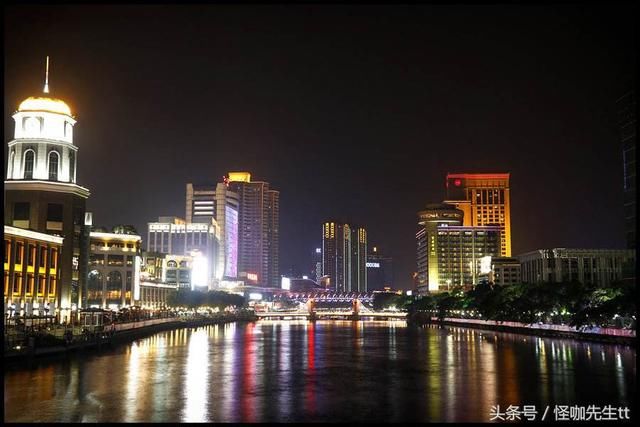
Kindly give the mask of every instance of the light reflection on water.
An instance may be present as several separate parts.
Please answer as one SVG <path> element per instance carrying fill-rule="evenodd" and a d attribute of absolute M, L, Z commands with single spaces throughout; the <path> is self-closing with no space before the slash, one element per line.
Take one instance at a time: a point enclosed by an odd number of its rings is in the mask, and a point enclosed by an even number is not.
<path fill-rule="evenodd" d="M 78 354 L 56 360 L 39 361 L 33 366 L 15 366 L 5 369 L 5 421 L 107 422 L 111 421 L 204 422 L 370 421 L 488 421 L 490 406 L 527 405 L 597 405 L 630 406 L 635 397 L 636 351 L 631 347 L 535 337 L 460 328 L 409 328 L 404 322 L 298 321 L 261 321 L 254 324 L 230 324 L 165 332 L 125 345 L 97 352 Z"/>

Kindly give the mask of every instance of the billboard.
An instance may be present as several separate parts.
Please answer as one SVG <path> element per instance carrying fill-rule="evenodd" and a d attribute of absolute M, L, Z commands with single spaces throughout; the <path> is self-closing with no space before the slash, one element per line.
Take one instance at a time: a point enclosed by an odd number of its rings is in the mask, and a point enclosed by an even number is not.
<path fill-rule="evenodd" d="M 226 255 L 225 272 L 225 276 L 233 278 L 237 276 L 238 239 L 238 212 L 229 206 L 225 206 L 225 249 Z"/>

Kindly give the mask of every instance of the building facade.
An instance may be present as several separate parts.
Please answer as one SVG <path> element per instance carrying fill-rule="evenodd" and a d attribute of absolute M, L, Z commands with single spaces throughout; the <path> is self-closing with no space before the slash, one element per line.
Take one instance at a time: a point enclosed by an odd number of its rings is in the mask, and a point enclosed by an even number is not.
<path fill-rule="evenodd" d="M 447 198 L 445 202 L 463 211 L 464 217 L 463 226 L 502 226 L 501 237 L 501 256 L 511 257 L 511 233 L 509 173 L 480 174 L 460 173 L 448 173 L 446 179 L 446 188 Z"/>
<path fill-rule="evenodd" d="M 416 235 L 417 253 L 417 274 L 416 281 L 417 287 L 425 287 L 430 291 L 438 291 L 440 287 L 439 283 L 438 262 L 439 253 L 437 249 L 438 228 L 442 226 L 462 226 L 464 218 L 464 212 L 456 208 L 452 205 L 441 203 L 427 204 L 425 210 L 418 212 L 418 223 L 419 229 Z"/>
<path fill-rule="evenodd" d="M 329 287 L 337 292 L 349 292 L 353 291 L 362 292 L 367 292 L 367 234 L 364 228 L 334 221 L 328 221 L 323 224 L 323 246 L 321 250 L 323 259 L 323 276 L 328 276 Z"/>
<path fill-rule="evenodd" d="M 393 262 L 392 258 L 383 254 L 379 247 L 373 245 L 367 256 L 366 264 L 367 272 L 367 291 L 384 290 L 384 288 L 394 288 L 393 271 Z"/>
<path fill-rule="evenodd" d="M 14 315 L 34 314 L 39 315 L 49 314 L 54 315 L 59 304 L 60 298 L 59 287 L 61 275 L 60 262 L 64 238 L 47 234 L 5 225 L 4 230 L 4 302 L 5 314 Z"/>
<path fill-rule="evenodd" d="M 229 280 L 235 280 L 238 275 L 238 219 L 239 205 L 238 194 L 230 190 L 225 183 L 219 183 L 214 186 L 210 185 L 198 185 L 191 183 L 186 184 L 186 223 L 210 223 L 213 219 L 219 228 L 219 245 L 216 257 L 216 281 Z"/>
<path fill-rule="evenodd" d="M 600 286 L 608 286 L 611 282 L 623 279 L 624 265 L 628 263 L 635 263 L 635 250 L 625 249 L 586 249 L 554 248 L 536 250 L 519 255 L 515 257 L 520 261 L 522 281 L 526 283 L 555 282 L 566 282 L 575 280 L 585 284 L 594 284 Z"/>
<path fill-rule="evenodd" d="M 141 259 L 141 235 L 98 232 L 90 232 L 90 247 L 89 268 L 87 288 L 87 307 L 107 308 L 116 310 L 126 307 L 135 305 L 135 301 L 139 294 Z"/>
<path fill-rule="evenodd" d="M 515 285 L 521 283 L 521 266 L 518 259 L 510 257 L 485 256 L 481 260 L 480 274 L 479 283 L 486 283 L 501 286 Z"/>
<path fill-rule="evenodd" d="M 269 183 L 261 181 L 252 181 L 250 172 L 230 172 L 224 180 L 224 184 L 228 190 L 236 194 L 238 202 L 237 225 L 237 277 L 251 285 L 259 285 L 267 287 L 280 287 L 279 262 L 279 192 L 270 188 Z"/>
<path fill-rule="evenodd" d="M 86 286 L 86 271 L 88 256 L 89 227 L 85 226 L 85 208 L 89 190 L 78 185 L 76 180 L 78 148 L 73 141 L 73 129 L 76 123 L 70 108 L 64 101 L 48 96 L 48 85 L 45 85 L 45 95 L 29 97 L 22 102 L 13 116 L 15 124 L 14 139 L 8 143 L 8 164 L 4 190 L 5 201 L 4 208 L 5 225 L 64 238 L 59 260 L 60 278 L 56 288 L 56 307 L 60 320 L 67 319 L 82 305 L 82 293 Z"/>
<path fill-rule="evenodd" d="M 178 217 L 159 217 L 158 222 L 148 223 L 148 230 L 146 251 L 167 254 L 192 257 L 192 271 L 191 282 L 193 287 L 212 289 L 216 286 L 216 262 L 220 234 L 215 220 L 211 219 L 211 223 L 187 223 Z"/>

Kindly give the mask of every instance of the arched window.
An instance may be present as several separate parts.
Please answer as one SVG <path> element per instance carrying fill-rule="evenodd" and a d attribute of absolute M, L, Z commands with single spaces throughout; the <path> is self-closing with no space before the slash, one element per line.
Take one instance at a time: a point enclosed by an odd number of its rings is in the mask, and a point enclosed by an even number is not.
<path fill-rule="evenodd" d="M 178 265 L 176 261 L 171 260 L 167 262 L 167 267 L 172 268 L 177 268 Z"/>
<path fill-rule="evenodd" d="M 101 272 L 97 270 L 92 270 L 89 274 L 88 281 L 87 304 L 95 304 L 102 305 L 103 281 Z"/>
<path fill-rule="evenodd" d="M 35 152 L 30 149 L 25 152 L 24 156 L 23 171 L 23 179 L 33 179 L 33 174 L 35 159 Z"/>
<path fill-rule="evenodd" d="M 13 166 L 15 159 L 15 150 L 11 150 L 11 152 L 9 158 L 8 166 L 7 179 L 13 179 Z"/>
<path fill-rule="evenodd" d="M 69 155 L 69 181 L 71 182 L 75 182 L 75 152 L 70 150 Z"/>
<path fill-rule="evenodd" d="M 122 290 L 123 286 L 122 275 L 119 271 L 113 271 L 108 274 L 107 279 L 107 298 L 108 302 L 113 303 L 120 303 L 122 296 Z"/>
<path fill-rule="evenodd" d="M 59 154 L 55 151 L 51 151 L 49 154 L 48 164 L 49 176 L 49 180 L 58 180 L 58 176 Z"/>

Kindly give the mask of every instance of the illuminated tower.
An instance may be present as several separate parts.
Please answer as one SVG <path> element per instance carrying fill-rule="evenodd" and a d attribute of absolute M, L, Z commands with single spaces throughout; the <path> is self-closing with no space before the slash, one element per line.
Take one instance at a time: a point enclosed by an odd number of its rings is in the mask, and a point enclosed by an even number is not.
<path fill-rule="evenodd" d="M 323 242 L 322 255 L 323 275 L 330 278 L 330 287 L 337 292 L 367 292 L 367 272 L 366 268 L 367 256 L 367 234 L 364 228 L 334 221 L 328 221 L 323 224 Z"/>
<path fill-rule="evenodd" d="M 22 101 L 13 116 L 15 123 L 14 139 L 8 143 L 8 165 L 6 179 L 4 183 L 5 193 L 4 217 L 6 225 L 64 237 L 60 261 L 60 283 L 47 286 L 56 289 L 54 305 L 60 315 L 60 320 L 69 319 L 70 311 L 81 306 L 83 298 L 82 294 L 86 285 L 88 252 L 89 226 L 85 227 L 85 205 L 90 193 L 88 189 L 76 184 L 78 147 L 73 144 L 73 128 L 76 122 L 68 105 L 62 100 L 48 96 L 48 61 L 47 57 L 47 75 L 43 92 L 46 96 L 32 96 Z M 49 303 L 43 299 L 42 304 Z"/>
<path fill-rule="evenodd" d="M 501 256 L 511 257 L 511 231 L 509 173 L 479 174 L 454 174 L 448 173 L 446 180 L 447 198 L 444 203 L 450 204 L 464 212 L 463 226 L 501 226 Z"/>
<path fill-rule="evenodd" d="M 269 188 L 269 182 L 251 181 L 251 174 L 247 172 L 230 172 L 225 180 L 229 190 L 237 194 L 238 205 L 237 226 L 238 255 L 237 266 L 238 277 L 246 280 L 248 284 L 275 287 L 280 287 L 279 264 L 279 192 Z"/>

